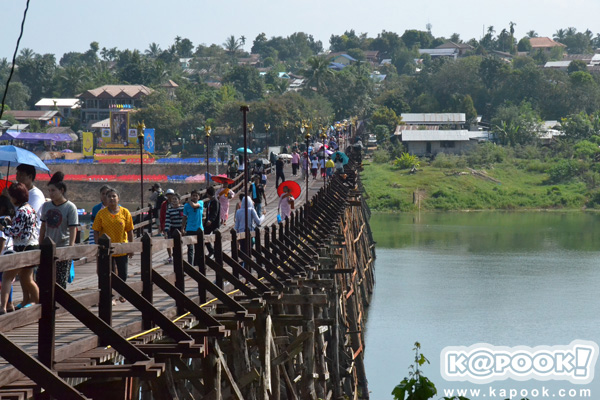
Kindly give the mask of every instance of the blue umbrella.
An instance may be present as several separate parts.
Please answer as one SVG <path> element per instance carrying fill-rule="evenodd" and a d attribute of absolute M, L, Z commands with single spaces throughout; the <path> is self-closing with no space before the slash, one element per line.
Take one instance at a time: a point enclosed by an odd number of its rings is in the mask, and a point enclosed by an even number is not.
<path fill-rule="evenodd" d="M 242 147 L 238 148 L 237 151 L 238 153 L 242 153 L 244 152 L 244 148 Z M 247 149 L 247 153 L 250 154 L 254 153 L 249 149 Z"/>
<path fill-rule="evenodd" d="M 349 157 L 343 152 L 337 151 L 331 155 L 332 160 L 334 160 L 335 161 L 338 156 L 341 157 L 343 165 L 346 165 L 349 161 Z"/>
<path fill-rule="evenodd" d="M 49 169 L 39 157 L 33 153 L 27 150 L 11 145 L 7 145 L 3 146 L 0 146 L 0 166 L 8 166 L 7 175 L 7 181 L 11 164 L 16 166 L 20 164 L 26 164 L 34 166 L 38 170 L 44 171 L 50 173 Z"/>

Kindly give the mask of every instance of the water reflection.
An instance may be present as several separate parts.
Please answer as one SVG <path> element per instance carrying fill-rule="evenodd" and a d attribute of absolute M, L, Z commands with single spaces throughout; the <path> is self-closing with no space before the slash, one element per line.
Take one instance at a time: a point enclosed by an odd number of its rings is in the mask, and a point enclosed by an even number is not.
<path fill-rule="evenodd" d="M 445 346 L 467 346 L 481 342 L 507 346 L 530 346 L 567 344 L 576 339 L 590 340 L 600 343 L 600 300 L 596 294 L 600 285 L 600 231 L 599 216 L 595 214 L 535 212 L 527 213 L 491 213 L 423 213 L 419 215 L 373 215 L 371 223 L 377 243 L 376 286 L 368 317 L 365 354 L 372 399 L 391 399 L 391 389 L 406 375 L 413 358 L 412 345 L 417 340 L 423 343 L 423 351 L 432 364 L 425 367 L 426 375 L 436 383 L 438 389 L 461 388 L 481 388 L 481 385 L 444 382 L 439 372 L 439 354 Z M 574 387 L 568 383 L 531 381 L 519 382 L 509 380 L 490 385 L 496 387 L 536 388 L 544 385 L 553 389 Z M 585 388 L 592 388 L 592 398 L 600 398 L 600 386 L 597 379 Z M 444 397 L 440 391 L 437 398 Z"/>

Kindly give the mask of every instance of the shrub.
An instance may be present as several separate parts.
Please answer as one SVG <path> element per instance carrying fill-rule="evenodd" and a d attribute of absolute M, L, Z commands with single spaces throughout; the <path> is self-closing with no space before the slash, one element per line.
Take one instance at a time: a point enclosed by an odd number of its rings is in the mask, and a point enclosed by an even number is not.
<path fill-rule="evenodd" d="M 420 166 L 420 162 L 418 157 L 405 152 L 401 156 L 396 158 L 394 162 L 394 166 L 399 168 L 402 169 L 417 168 Z"/>
<path fill-rule="evenodd" d="M 449 169 L 460 168 L 465 168 L 467 164 L 465 157 L 451 154 L 439 153 L 431 163 L 432 167 Z"/>
<path fill-rule="evenodd" d="M 390 157 L 388 152 L 384 150 L 376 150 L 373 154 L 373 162 L 381 164 L 386 163 L 390 161 Z"/>
<path fill-rule="evenodd" d="M 579 173 L 580 167 L 578 162 L 574 160 L 560 160 L 553 165 L 548 172 L 549 176 L 548 181 L 552 183 L 556 183 L 568 181 Z"/>
<path fill-rule="evenodd" d="M 506 149 L 504 147 L 495 145 L 495 144 L 487 142 L 479 145 L 467 156 L 467 161 L 468 165 L 472 167 L 485 166 L 489 166 L 493 164 L 503 162 L 507 155 Z"/>

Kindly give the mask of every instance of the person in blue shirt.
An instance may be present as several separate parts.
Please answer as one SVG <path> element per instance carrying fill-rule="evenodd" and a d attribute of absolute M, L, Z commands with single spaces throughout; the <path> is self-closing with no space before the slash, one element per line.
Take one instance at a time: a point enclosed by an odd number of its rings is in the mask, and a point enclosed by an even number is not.
<path fill-rule="evenodd" d="M 199 202 L 200 196 L 198 190 L 192 190 L 189 201 L 184 205 L 182 226 L 183 230 L 182 234 L 187 235 L 197 235 L 198 231 L 203 229 L 202 219 L 204 206 L 203 202 Z M 194 245 L 188 245 L 188 254 L 187 252 L 188 262 L 192 265 L 194 265 Z"/>

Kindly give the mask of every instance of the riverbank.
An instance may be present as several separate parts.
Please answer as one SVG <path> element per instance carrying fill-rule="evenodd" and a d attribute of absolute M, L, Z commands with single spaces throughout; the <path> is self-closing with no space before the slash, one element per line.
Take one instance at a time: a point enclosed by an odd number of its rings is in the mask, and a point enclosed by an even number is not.
<path fill-rule="evenodd" d="M 365 164 L 361 177 L 367 193 L 367 202 L 372 210 L 385 212 L 440 211 L 489 210 L 555 210 L 580 210 L 595 206 L 594 192 L 590 191 L 584 183 L 576 180 L 558 184 L 548 184 L 548 174 L 542 172 L 523 170 L 508 162 L 495 164 L 493 169 L 487 170 L 463 168 L 448 169 L 422 165 L 416 173 L 412 174 L 407 170 L 400 170 L 388 164 L 371 163 Z"/>

